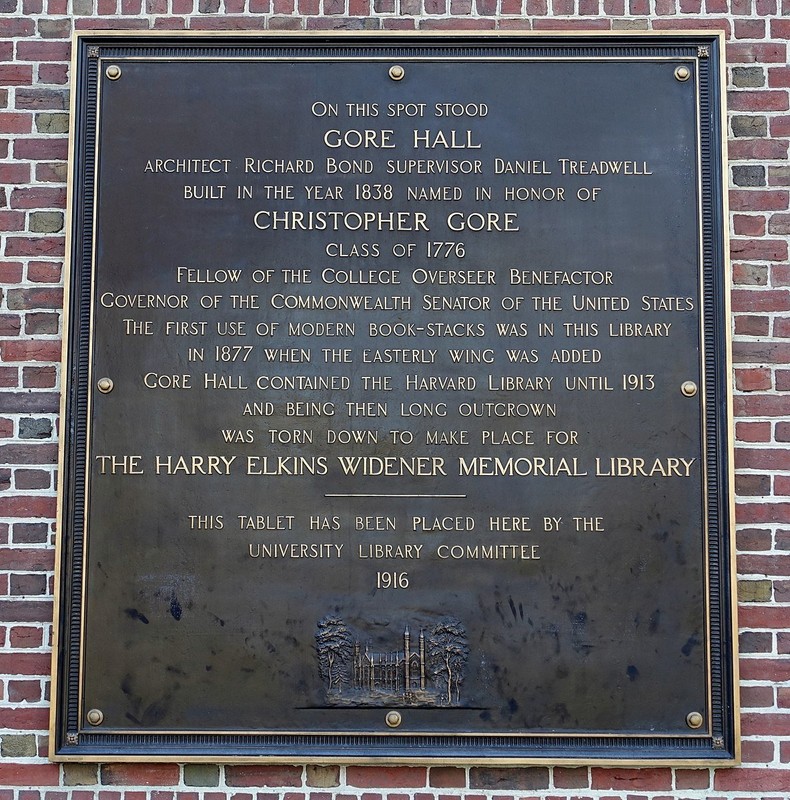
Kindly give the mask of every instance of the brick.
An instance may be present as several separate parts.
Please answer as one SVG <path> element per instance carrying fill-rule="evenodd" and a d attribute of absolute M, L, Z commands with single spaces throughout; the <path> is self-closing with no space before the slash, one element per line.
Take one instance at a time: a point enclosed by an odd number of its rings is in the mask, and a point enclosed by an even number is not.
<path fill-rule="evenodd" d="M 35 490 L 50 489 L 52 481 L 50 472 L 43 470 L 31 470 L 17 469 L 14 474 L 14 481 L 16 490 Z"/>
<path fill-rule="evenodd" d="M 754 368 L 752 369 L 740 369 L 736 371 L 736 388 L 740 391 L 758 391 L 770 389 L 772 386 L 772 374 L 770 369 L 766 368 Z"/>
<path fill-rule="evenodd" d="M 67 180 L 68 170 L 66 164 L 55 162 L 51 163 L 43 162 L 35 163 L 35 177 L 38 182 L 60 183 L 65 184 Z"/>
<path fill-rule="evenodd" d="M 463 18 L 459 19 L 429 19 L 421 21 L 419 27 L 425 30 L 491 30 L 495 28 L 496 22 L 491 19 L 476 19 Z"/>
<path fill-rule="evenodd" d="M 5 362 L 18 361 L 60 361 L 60 343 L 53 341 L 18 340 L 20 341 L 0 341 L 0 356 Z"/>
<path fill-rule="evenodd" d="M 37 29 L 39 36 L 43 39 L 66 39 L 72 34 L 72 22 L 70 18 L 66 17 L 59 19 L 40 19 L 37 24 Z"/>
<path fill-rule="evenodd" d="M 706 769 L 677 769 L 675 772 L 676 788 L 681 790 L 692 789 L 707 789 L 710 785 L 710 771 Z"/>
<path fill-rule="evenodd" d="M 768 86 L 771 88 L 785 88 L 790 87 L 790 67 L 786 66 L 782 66 L 780 67 L 772 67 L 768 69 Z"/>
<path fill-rule="evenodd" d="M 68 139 L 50 138 L 43 139 L 30 137 L 17 139 L 14 145 L 14 156 L 19 159 L 28 160 L 66 160 L 68 151 Z"/>
<path fill-rule="evenodd" d="M 348 766 L 346 770 L 346 782 L 351 786 L 363 788 L 385 788 L 389 787 L 404 788 L 416 788 L 425 787 L 427 782 L 427 770 L 420 767 L 380 767 Z"/>
<path fill-rule="evenodd" d="M 92 786 L 98 784 L 98 767 L 96 764 L 68 763 L 63 765 L 63 784 L 66 786 Z"/>
<path fill-rule="evenodd" d="M 766 502 L 758 503 L 744 503 L 737 504 L 736 513 L 737 520 L 741 523 L 755 524 L 762 523 L 778 523 L 782 524 L 790 521 L 790 503 L 770 503 Z"/>
<path fill-rule="evenodd" d="M 779 159 L 787 157 L 789 143 L 784 141 L 761 139 L 737 139 L 728 141 L 727 146 L 729 158 L 733 160 L 748 159 Z"/>
<path fill-rule="evenodd" d="M 59 232 L 63 229 L 64 221 L 64 216 L 62 212 L 32 212 L 30 215 L 29 231 L 39 233 L 55 233 Z"/>
<path fill-rule="evenodd" d="M 768 121 L 767 117 L 760 115 L 735 115 L 730 120 L 732 132 L 735 137 L 767 137 L 768 133 Z"/>
<path fill-rule="evenodd" d="M 49 518 L 54 517 L 56 509 L 56 504 L 53 498 L 42 496 L 22 496 L 12 495 L 4 498 L 4 516 L 11 517 L 18 517 Z M 4 445 L 0 450 L 6 449 Z"/>
<path fill-rule="evenodd" d="M 54 89 L 35 87 L 17 89 L 15 97 L 15 105 L 17 109 L 24 109 L 37 111 L 46 110 L 68 111 L 69 95 L 67 89 Z"/>
<path fill-rule="evenodd" d="M 788 206 L 788 200 L 790 196 L 786 190 L 754 190 L 744 189 L 742 190 L 730 190 L 729 195 L 731 207 L 737 211 L 755 211 L 786 210 Z"/>
<path fill-rule="evenodd" d="M 48 540 L 48 526 L 44 523 L 16 523 L 13 528 L 13 542 L 16 544 L 35 544 L 46 543 Z"/>
<path fill-rule="evenodd" d="M 786 56 L 787 50 L 786 45 L 777 43 L 737 43 L 729 42 L 726 47 L 726 53 L 727 63 L 732 64 L 755 63 L 763 64 L 774 63 L 786 63 Z"/>
<path fill-rule="evenodd" d="M 57 383 L 57 368 L 53 366 L 27 367 L 23 367 L 23 388 L 54 388 Z"/>
<path fill-rule="evenodd" d="M 11 629 L 9 633 L 9 642 L 11 647 L 16 649 L 33 648 L 40 648 L 43 644 L 43 630 L 40 628 L 29 628 L 17 627 Z"/>
<path fill-rule="evenodd" d="M 307 786 L 319 788 L 332 788 L 340 785 L 340 771 L 339 767 L 333 766 L 307 765 L 305 768 L 305 782 Z"/>
<path fill-rule="evenodd" d="M 6 255 L 17 257 L 33 256 L 31 257 L 63 256 L 65 248 L 63 237 L 41 236 L 28 238 L 20 236 L 18 237 L 8 237 L 6 241 Z"/>
<path fill-rule="evenodd" d="M 62 308 L 63 302 L 63 290 L 59 288 L 35 288 L 26 289 L 9 289 L 7 302 L 9 309 L 16 310 L 39 309 L 39 308 L 54 309 Z"/>
<path fill-rule="evenodd" d="M 12 703 L 34 703 L 38 702 L 42 699 L 41 692 L 41 684 L 39 680 L 9 680 L 8 685 L 8 700 Z"/>
<path fill-rule="evenodd" d="M 29 164 L 19 163 L 5 163 L 0 165 L 0 182 L 10 184 L 22 184 L 30 182 L 31 169 Z"/>
<path fill-rule="evenodd" d="M 184 784 L 188 786 L 205 787 L 213 787 L 219 785 L 220 774 L 219 769 L 216 765 L 206 764 L 186 764 L 184 767 Z"/>
<path fill-rule="evenodd" d="M 466 785 L 466 770 L 454 767 L 431 767 L 429 774 L 429 786 L 440 788 L 464 788 Z"/>
<path fill-rule="evenodd" d="M 609 769 L 591 768 L 591 788 L 595 789 L 632 790 L 649 790 L 653 791 L 670 789 L 672 784 L 672 770 L 656 768 L 639 770 L 640 769 L 621 769 L 617 768 Z"/>
<path fill-rule="evenodd" d="M 770 396 L 753 394 L 755 395 L 745 395 L 739 396 L 733 399 L 733 408 L 736 416 L 753 417 L 760 416 L 785 417 L 787 412 L 787 399 L 782 396 Z"/>
<path fill-rule="evenodd" d="M 770 121 L 770 132 L 772 137 L 786 137 L 790 135 L 790 116 L 773 116 Z"/>
<path fill-rule="evenodd" d="M 22 319 L 20 315 L 10 314 L 0 314 L 0 336 L 6 337 L 17 336 L 20 334 L 21 330 Z"/>
<path fill-rule="evenodd" d="M 771 165 L 768 169 L 768 186 L 790 186 L 790 166 L 781 166 Z"/>
<path fill-rule="evenodd" d="M 35 757 L 37 753 L 36 737 L 32 734 L 13 735 L 5 733 L 0 741 L 0 755 L 5 758 L 26 758 Z"/>
<path fill-rule="evenodd" d="M 732 308 L 736 311 L 767 311 L 772 312 L 790 310 L 790 290 L 781 289 L 771 290 L 757 290 L 737 289 L 732 292 Z"/>
<path fill-rule="evenodd" d="M 302 771 L 301 767 L 279 766 L 239 765 L 225 767 L 225 780 L 227 785 L 233 787 L 260 786 L 302 786 Z"/>
<path fill-rule="evenodd" d="M 59 766 L 55 764 L 33 764 L 27 763 L 23 764 L 5 763 L 0 762 L 0 786 L 57 786 L 59 782 Z"/>
<path fill-rule="evenodd" d="M 32 132 L 32 115 L 20 113 L 8 113 L 0 112 L 0 134 L 23 134 Z"/>
<path fill-rule="evenodd" d="M 587 768 L 575 768 L 555 767 L 553 771 L 554 782 L 554 786 L 559 789 L 586 789 L 590 787 L 590 780 Z"/>
<path fill-rule="evenodd" d="M 6 413 L 25 413 L 30 411 L 34 411 L 38 413 L 56 413 L 59 409 L 59 395 L 55 393 L 40 393 L 32 394 L 28 392 L 20 392 L 16 393 L 6 392 L 3 395 L 3 411 Z"/>
<path fill-rule="evenodd" d="M 33 76 L 32 67 L 28 65 L 18 64 L 0 64 L 0 85 L 17 86 L 21 86 L 25 84 L 31 84 Z M 6 35 L 3 30 L 8 20 L 0 20 L 0 36 Z"/>
<path fill-rule="evenodd" d="M 751 764 L 768 764 L 774 760 L 774 752 L 775 748 L 773 742 L 765 741 L 744 740 L 742 743 L 742 761 L 744 765 Z"/>
<path fill-rule="evenodd" d="M 762 236 L 766 230 L 766 221 L 764 216 L 741 214 L 735 214 L 733 217 L 733 227 L 735 235 L 744 236 Z"/>
<path fill-rule="evenodd" d="M 142 786 L 165 786 L 178 784 L 180 771 L 178 765 L 172 764 L 103 764 L 100 769 L 101 783 L 108 786 L 119 785 Z"/>
<path fill-rule="evenodd" d="M 21 209 L 61 208 L 65 208 L 66 198 L 66 187 L 40 186 L 13 190 L 11 196 L 11 207 Z"/>
<path fill-rule="evenodd" d="M 732 266 L 732 276 L 733 284 L 737 286 L 766 286 L 768 283 L 769 271 L 767 265 L 748 263 L 734 263 Z"/>
<path fill-rule="evenodd" d="M 769 219 L 768 228 L 768 232 L 772 234 L 785 235 L 790 235 L 790 214 L 773 214 Z"/>
<path fill-rule="evenodd" d="M 733 32 L 736 39 L 761 39 L 765 38 L 766 25 L 764 20 L 735 20 Z"/>
<path fill-rule="evenodd" d="M 766 496 L 771 494 L 771 475 L 747 474 L 745 475 L 736 475 L 736 493 L 740 496 Z"/>
<path fill-rule="evenodd" d="M 561 19 L 541 18 L 534 21 L 533 26 L 535 30 L 610 30 L 610 24 L 609 20 L 603 19 L 594 19 L 588 18 L 576 20 L 570 19 Z"/>
<path fill-rule="evenodd" d="M 772 598 L 772 582 L 769 580 L 759 580 L 755 581 L 745 580 L 739 580 L 737 588 L 738 599 L 742 602 L 770 602 Z"/>
<path fill-rule="evenodd" d="M 747 186 L 758 187 L 766 185 L 766 170 L 764 165 L 753 165 L 732 166 L 732 175 L 733 183 L 737 186 Z"/>
<path fill-rule="evenodd" d="M 33 312 L 25 314 L 25 333 L 29 335 L 53 335 L 58 333 L 60 317 L 57 313 Z"/>
<path fill-rule="evenodd" d="M 0 707 L 0 727 L 15 729 L 21 731 L 31 731 L 47 729 L 49 713 L 47 708 L 41 707 L 29 707 L 7 708 Z M 17 651 L 18 658 L 24 658 L 34 654 L 21 651 Z M 2 781 L 2 766 L 0 766 L 0 781 Z"/>
<path fill-rule="evenodd" d="M 471 789 L 524 790 L 547 789 L 549 785 L 549 774 L 547 769 L 538 767 L 517 769 L 513 768 L 492 768 L 472 767 L 469 772 L 469 785 Z"/>
<path fill-rule="evenodd" d="M 744 628 L 785 629 L 787 621 L 787 609 L 768 606 L 743 606 L 738 613 L 739 625 Z M 754 659 L 742 660 L 741 675 L 742 679 L 749 679 L 742 672 L 748 667 L 753 670 L 751 674 L 757 675 L 759 680 L 767 680 L 769 672 L 767 668 L 775 662 L 763 661 L 757 663 Z M 759 677 L 762 673 L 763 677 Z"/>
<path fill-rule="evenodd" d="M 41 283 L 57 283 L 60 281 L 62 272 L 62 263 L 59 261 L 55 262 L 39 261 L 30 261 L 28 264 L 27 275 L 27 279 L 32 282 Z"/>
<path fill-rule="evenodd" d="M 71 49 L 69 42 L 56 41 L 46 41 L 36 40 L 28 41 L 22 40 L 17 43 L 16 48 L 16 59 L 21 62 L 28 61 L 36 62 L 47 61 L 67 61 L 70 59 Z"/>
<path fill-rule="evenodd" d="M 714 790 L 719 791 L 746 791 L 751 792 L 757 785 L 762 793 L 767 793 L 779 791 L 784 792 L 790 791 L 790 771 L 785 771 L 774 769 L 755 769 L 741 768 L 736 770 L 717 770 L 714 776 Z"/>
<path fill-rule="evenodd" d="M 742 654 L 753 653 L 771 653 L 773 645 L 773 639 L 771 633 L 747 632 L 740 633 L 739 640 L 739 649 Z"/>

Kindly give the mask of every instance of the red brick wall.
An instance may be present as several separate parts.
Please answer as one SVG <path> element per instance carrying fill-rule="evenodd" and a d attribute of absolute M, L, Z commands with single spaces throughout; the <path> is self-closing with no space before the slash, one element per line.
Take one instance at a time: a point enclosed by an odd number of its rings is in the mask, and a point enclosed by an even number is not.
<path fill-rule="evenodd" d="M 547 798 L 777 798 L 790 796 L 790 420 L 790 268 L 787 262 L 790 229 L 789 96 L 790 0 L 0 0 L 0 376 L 0 800 L 218 800 L 229 796 L 242 800 L 318 800 L 389 797 L 400 800 Z M 711 27 L 728 31 L 730 193 L 732 247 L 737 493 L 744 766 L 725 770 L 564 768 L 334 767 L 175 765 L 52 765 L 45 759 L 48 712 L 60 348 L 70 34 L 75 29 L 564 29 L 627 30 Z"/>

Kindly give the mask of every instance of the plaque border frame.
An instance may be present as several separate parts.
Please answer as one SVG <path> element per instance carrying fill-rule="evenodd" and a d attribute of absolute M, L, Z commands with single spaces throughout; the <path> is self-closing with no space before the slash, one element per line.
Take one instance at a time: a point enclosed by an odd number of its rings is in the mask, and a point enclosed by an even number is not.
<path fill-rule="evenodd" d="M 734 423 L 732 409 L 732 349 L 727 160 L 725 31 L 672 29 L 659 31 L 331 31 L 76 31 L 72 41 L 68 188 L 64 282 L 59 461 L 49 758 L 61 762 L 108 762 L 385 764 L 522 766 L 555 765 L 730 767 L 741 762 L 740 742 L 737 603 L 735 557 Z M 602 43 L 647 47 L 675 40 L 676 46 L 707 46 L 714 52 L 695 57 L 717 62 L 709 76 L 711 145 L 720 144 L 719 152 L 710 154 L 707 174 L 702 164 L 700 90 L 696 88 L 696 124 L 699 202 L 697 207 L 700 254 L 700 364 L 703 380 L 699 419 L 704 475 L 715 472 L 716 486 L 727 491 L 726 503 L 718 503 L 720 551 L 717 586 L 711 585 L 709 513 L 704 513 L 708 727 L 711 719 L 714 689 L 710 649 L 712 612 L 723 616 L 719 680 L 720 730 L 680 737 L 667 734 L 564 732 L 513 733 L 335 732 L 268 732 L 102 731 L 81 721 L 82 657 L 75 667 L 73 653 L 81 650 L 85 605 L 73 601 L 84 596 L 81 548 L 67 522 L 80 517 L 87 523 L 87 464 L 89 431 L 80 431 L 77 418 L 82 400 L 87 429 L 91 416 L 93 302 L 88 310 L 77 308 L 71 288 L 81 279 L 91 294 L 95 265 L 96 197 L 92 194 L 90 213 L 86 213 L 85 192 L 92 193 L 98 161 L 99 75 L 103 47 L 151 48 L 170 39 L 178 49 L 222 42 L 273 48 L 297 44 L 317 48 L 381 45 L 396 48 L 415 43 L 429 47 L 483 47 L 495 44 L 559 46 L 602 47 Z M 530 739 L 536 751 L 511 753 L 481 741 L 479 754 L 470 752 L 476 739 Z M 299 60 L 451 60 L 438 55 L 340 57 L 327 54 Z M 713 286 L 711 317 L 721 325 L 705 343 L 705 279 L 708 272 Z M 588 739 L 588 748 L 556 749 L 552 741 Z M 461 752 L 441 744 L 452 736 L 467 738 L 470 746 Z M 93 151 L 93 171 L 79 169 L 77 155 Z M 672 739 L 699 744 L 700 756 L 688 755 L 694 748 L 665 746 Z M 706 237 L 719 264 L 705 266 L 704 251 Z M 710 512 L 709 477 L 703 479 L 703 511 Z M 710 200 L 710 233 L 705 237 L 704 198 Z M 92 146 L 85 114 L 95 110 Z M 356 739 L 354 747 L 342 755 L 345 739 Z M 589 747 L 594 740 L 607 740 L 609 747 Z M 88 259 L 91 267 L 88 278 L 79 269 Z M 694 57 L 664 56 L 675 61 L 694 61 Z M 705 173 L 713 179 L 707 191 L 702 185 Z M 576 60 L 615 60 L 587 55 Z M 644 55 L 643 59 L 657 61 L 662 57 Z M 520 61 L 518 57 L 486 59 Z M 126 57 L 153 61 L 137 54 Z M 419 753 L 423 742 L 430 753 Z M 709 388 L 716 403 L 708 403 Z"/>

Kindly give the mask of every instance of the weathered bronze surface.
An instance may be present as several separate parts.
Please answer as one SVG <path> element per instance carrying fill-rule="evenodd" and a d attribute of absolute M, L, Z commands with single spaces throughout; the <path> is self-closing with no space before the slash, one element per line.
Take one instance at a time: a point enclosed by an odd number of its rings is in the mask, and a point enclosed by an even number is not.
<path fill-rule="evenodd" d="M 530 38 L 125 37 L 93 34 L 77 40 L 68 379 L 64 430 L 58 696 L 52 750 L 59 757 L 367 759 L 731 761 L 736 752 L 729 575 L 730 522 L 726 311 L 718 36 Z"/>

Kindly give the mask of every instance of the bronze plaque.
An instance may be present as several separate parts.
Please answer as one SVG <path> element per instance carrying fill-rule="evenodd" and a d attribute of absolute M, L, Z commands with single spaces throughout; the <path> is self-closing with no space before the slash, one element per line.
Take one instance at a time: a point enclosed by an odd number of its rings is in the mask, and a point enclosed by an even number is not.
<path fill-rule="evenodd" d="M 737 755 L 731 607 L 727 298 L 721 151 L 721 38 L 708 33 L 649 37 L 295 37 L 85 35 L 76 39 L 68 343 L 62 465 L 61 584 L 53 753 L 60 758 L 234 759 L 452 761 L 616 760 L 730 763 Z"/>

